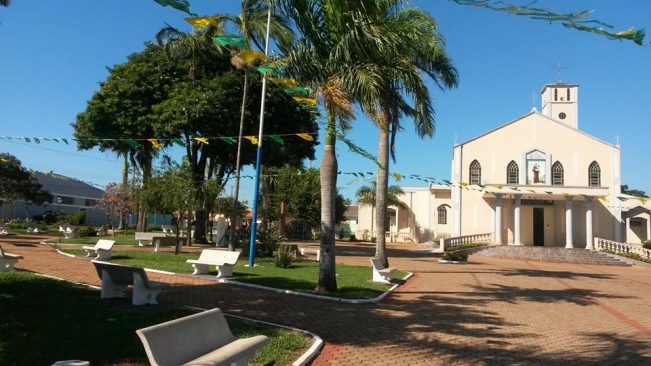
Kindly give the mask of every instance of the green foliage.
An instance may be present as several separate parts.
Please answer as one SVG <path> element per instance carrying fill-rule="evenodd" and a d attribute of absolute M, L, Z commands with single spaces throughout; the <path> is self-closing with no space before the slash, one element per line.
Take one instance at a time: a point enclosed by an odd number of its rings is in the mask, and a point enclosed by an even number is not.
<path fill-rule="evenodd" d="M 629 190 L 628 185 L 621 185 L 621 193 L 638 197 L 648 198 L 645 191 L 640 190 L 636 189 L 630 189 Z"/>
<path fill-rule="evenodd" d="M 451 247 L 445 249 L 445 252 L 451 252 L 460 251 L 472 248 L 488 246 L 484 243 L 470 243 L 468 244 L 467 244 Z"/>
<path fill-rule="evenodd" d="M 443 259 L 449 261 L 458 261 L 463 262 L 467 261 L 468 257 L 468 255 L 465 251 L 459 250 L 457 251 L 446 251 L 442 258 Z"/>
<path fill-rule="evenodd" d="M 257 236 L 256 236 L 258 243 L 256 243 L 256 257 L 273 257 L 274 253 L 278 250 L 279 244 L 283 241 L 284 237 L 279 231 L 272 229 L 264 231 L 258 232 Z"/>
<path fill-rule="evenodd" d="M 152 224 L 147 226 L 147 231 L 150 232 L 157 231 L 155 232 L 162 231 L 162 225 L 158 224 Z"/>
<path fill-rule="evenodd" d="M 647 249 L 651 249 L 651 240 L 648 240 L 643 243 L 643 247 Z"/>
<path fill-rule="evenodd" d="M 366 205 L 375 206 L 376 202 L 376 193 L 377 183 L 373 182 L 370 186 L 363 186 L 358 189 L 356 193 L 357 200 L 360 205 Z M 402 187 L 395 185 L 388 187 L 387 192 L 387 196 L 386 200 L 387 206 L 396 206 L 406 210 L 410 208 L 406 204 L 398 198 L 404 194 Z"/>
<path fill-rule="evenodd" d="M 51 202 L 53 198 L 49 191 L 45 190 L 39 182 L 21 163 L 15 156 L 7 153 L 0 153 L 0 197 L 10 202 L 24 202 L 27 207 L 32 204 L 41 205 Z"/>
<path fill-rule="evenodd" d="M 289 246 L 279 246 L 274 256 L 274 263 L 276 267 L 283 268 L 287 268 L 291 265 L 292 261 L 292 254 L 290 250 Z"/>
<path fill-rule="evenodd" d="M 351 234 L 349 238 L 349 241 L 352 242 L 357 242 L 358 240 L 355 235 L 356 234 Z"/>
<path fill-rule="evenodd" d="M 79 210 L 70 214 L 62 215 L 58 216 L 58 223 L 69 223 L 73 225 L 80 225 L 83 219 L 86 214 L 86 211 L 80 210 Z"/>
<path fill-rule="evenodd" d="M 85 227 L 79 231 L 79 236 L 82 237 L 97 237 L 97 233 L 94 228 L 90 227 Z"/>
<path fill-rule="evenodd" d="M 230 218 L 232 212 L 233 198 L 229 196 L 230 197 L 220 197 L 216 199 L 215 204 L 214 212 L 218 214 L 224 215 L 225 218 Z M 237 211 L 240 219 L 243 218 L 248 210 L 247 201 L 238 201 L 238 206 Z"/>

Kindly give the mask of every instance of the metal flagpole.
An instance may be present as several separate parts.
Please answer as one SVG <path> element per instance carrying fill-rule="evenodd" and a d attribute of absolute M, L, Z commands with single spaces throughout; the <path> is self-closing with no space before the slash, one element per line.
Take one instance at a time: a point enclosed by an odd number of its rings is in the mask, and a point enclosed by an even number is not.
<path fill-rule="evenodd" d="M 258 196 L 259 190 L 260 171 L 263 136 L 264 115 L 266 95 L 266 90 L 267 78 L 266 73 L 263 73 L 263 77 L 261 103 L 258 142 L 256 166 L 256 172 L 254 182 L 254 188 L 253 207 L 250 238 L 249 261 L 249 266 L 254 267 L 255 245 L 255 241 L 257 221 Z M 268 4 L 267 26 L 265 40 L 265 55 L 268 55 L 270 30 L 271 12 L 271 4 Z"/>

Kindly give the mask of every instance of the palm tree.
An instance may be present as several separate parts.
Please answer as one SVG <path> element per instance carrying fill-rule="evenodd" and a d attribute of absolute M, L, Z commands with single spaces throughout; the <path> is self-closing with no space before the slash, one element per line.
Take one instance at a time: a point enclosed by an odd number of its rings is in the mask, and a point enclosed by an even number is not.
<path fill-rule="evenodd" d="M 0 0 L 0 6 L 8 7 L 11 3 L 11 0 Z"/>
<path fill-rule="evenodd" d="M 369 205 L 372 206 L 372 217 L 375 207 L 377 199 L 377 182 L 373 182 L 371 186 L 362 186 L 357 190 L 356 195 L 359 206 L 365 206 Z M 409 209 L 408 205 L 398 198 L 405 193 L 400 186 L 393 185 L 388 187 L 387 192 L 387 197 L 386 202 L 387 206 L 395 206 L 407 210 Z M 378 230 L 377 238 L 381 234 Z M 372 226 L 370 231 L 374 231 Z"/>
<path fill-rule="evenodd" d="M 400 118 L 404 116 L 413 118 L 417 134 L 421 137 L 432 137 L 435 129 L 434 110 L 428 89 L 422 74 L 427 75 L 441 89 L 452 88 L 458 84 L 458 74 L 444 49 L 444 41 L 438 30 L 436 22 L 425 12 L 419 9 L 403 7 L 404 0 L 377 0 L 377 12 L 367 14 L 372 20 L 373 24 L 380 24 L 395 37 L 392 44 L 382 52 L 373 53 L 363 67 L 369 74 L 373 74 L 372 83 L 367 82 L 359 88 L 366 91 L 356 95 L 364 111 L 378 125 L 379 131 L 378 154 L 377 158 L 381 167 L 377 169 L 376 220 L 377 239 L 375 256 L 388 266 L 385 238 L 388 190 L 389 164 L 389 155 L 395 160 L 395 138 L 398 131 L 402 129 Z"/>

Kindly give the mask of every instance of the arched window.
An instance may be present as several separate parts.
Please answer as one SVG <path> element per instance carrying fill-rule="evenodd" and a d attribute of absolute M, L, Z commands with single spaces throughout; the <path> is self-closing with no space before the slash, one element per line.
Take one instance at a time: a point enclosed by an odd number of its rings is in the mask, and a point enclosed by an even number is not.
<path fill-rule="evenodd" d="M 570 101 L 570 90 L 568 87 L 567 92 L 567 101 Z"/>
<path fill-rule="evenodd" d="M 558 89 L 554 89 L 554 101 L 557 101 L 558 99 Z"/>
<path fill-rule="evenodd" d="M 438 224 L 447 224 L 447 205 L 442 205 L 438 207 L 437 212 L 438 220 Z"/>
<path fill-rule="evenodd" d="M 556 161 L 552 166 L 552 185 L 564 185 L 564 170 L 562 164 L 558 161 Z"/>
<path fill-rule="evenodd" d="M 481 167 L 478 161 L 474 159 L 470 165 L 470 184 L 474 184 L 476 185 L 481 184 Z"/>
<path fill-rule="evenodd" d="M 506 180 L 507 184 L 518 184 L 519 182 L 519 169 L 517 164 L 515 161 L 511 161 L 507 166 L 507 175 Z"/>
<path fill-rule="evenodd" d="M 589 186 L 593 186 L 600 187 L 600 173 L 601 173 L 599 164 L 595 161 L 594 161 L 590 164 L 589 169 Z"/>

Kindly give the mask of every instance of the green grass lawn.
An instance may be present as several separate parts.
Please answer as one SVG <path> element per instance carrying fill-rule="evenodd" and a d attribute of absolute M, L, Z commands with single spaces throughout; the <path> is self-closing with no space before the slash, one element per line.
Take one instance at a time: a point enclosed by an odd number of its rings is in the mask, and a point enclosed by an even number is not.
<path fill-rule="evenodd" d="M 43 277 L 27 272 L 0 272 L 0 365 L 49 365 L 59 360 L 78 359 L 88 361 L 92 364 L 148 364 L 145 352 L 135 330 L 191 314 L 191 311 L 162 305 L 135 307 L 127 299 L 101 300 L 97 290 Z M 310 341 L 302 334 L 283 329 L 227 317 L 231 329 L 236 336 L 241 337 L 263 334 L 270 337 L 270 343 L 261 350 L 252 365 L 290 365 L 308 345 Z"/>
<path fill-rule="evenodd" d="M 61 244 L 77 244 L 92 245 L 96 244 L 98 240 L 103 239 L 116 241 L 115 245 L 138 245 L 138 241 L 134 239 L 136 238 L 134 234 L 128 235 L 116 234 L 114 238 L 113 235 L 101 236 L 96 236 L 82 237 L 74 239 L 66 239 L 62 237 L 60 240 Z M 58 239 L 54 239 L 49 241 L 51 243 L 58 243 L 59 241 Z"/>
<path fill-rule="evenodd" d="M 272 259 L 266 258 L 256 258 L 256 267 L 245 267 L 247 259 L 240 259 L 237 266 L 235 266 L 232 279 L 237 281 L 306 293 L 314 293 L 318 281 L 319 267 L 318 262 L 304 260 L 293 262 L 290 268 L 284 269 L 275 266 Z M 120 251 L 113 250 L 110 262 L 122 264 L 130 266 L 148 268 L 178 273 L 193 273 L 193 267 L 185 260 L 190 259 L 198 259 L 200 253 L 182 253 L 176 256 L 172 253 L 161 252 Z M 338 292 L 329 296 L 351 299 L 365 299 L 377 297 L 387 290 L 391 285 L 371 282 L 372 272 L 370 265 L 367 267 L 336 264 Z M 85 251 L 81 250 L 66 249 L 64 252 L 80 256 L 85 256 Z M 406 272 L 396 271 L 393 277 L 401 279 L 406 276 Z"/>

